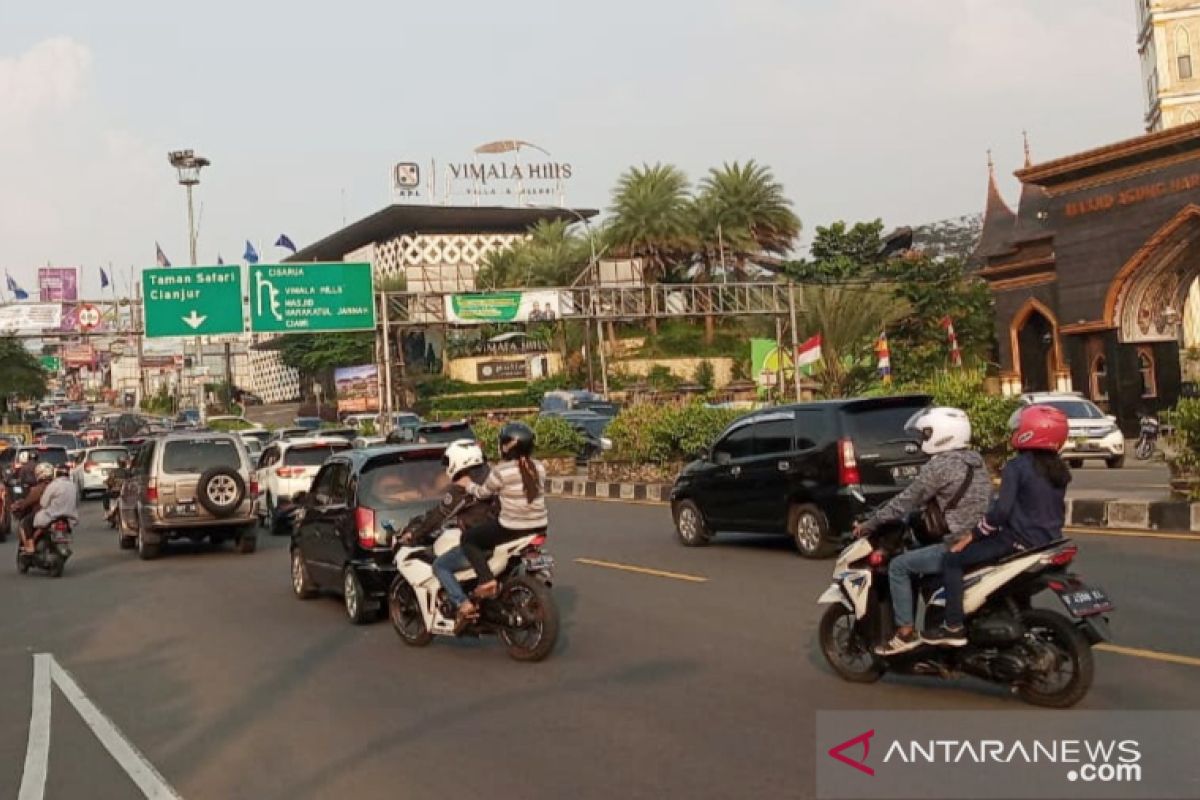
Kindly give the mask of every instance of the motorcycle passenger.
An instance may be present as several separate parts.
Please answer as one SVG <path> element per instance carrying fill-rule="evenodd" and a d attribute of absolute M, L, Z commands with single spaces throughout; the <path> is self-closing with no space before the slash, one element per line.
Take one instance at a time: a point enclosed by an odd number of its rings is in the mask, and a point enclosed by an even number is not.
<path fill-rule="evenodd" d="M 1021 410 L 1010 444 L 1018 453 L 1002 470 L 999 495 L 975 530 L 954 543 L 946 557 L 943 569 L 946 596 L 945 621 L 938 635 L 929 640 L 941 644 L 961 646 L 967 642 L 963 625 L 963 574 L 966 569 L 1000 559 L 1017 551 L 1043 546 L 1061 538 L 1065 517 L 1065 491 L 1071 479 L 1070 471 L 1058 453 L 1068 438 L 1069 428 L 1066 414 L 1048 405 L 1033 405 Z"/>
<path fill-rule="evenodd" d="M 535 432 L 525 423 L 509 422 L 502 427 L 499 436 L 500 463 L 494 466 L 482 484 L 473 482 L 469 476 L 462 476 L 458 481 L 470 494 L 479 499 L 499 498 L 500 508 L 499 518 L 466 531 L 462 540 L 462 550 L 478 577 L 478 584 L 474 594 L 481 599 L 493 598 L 499 591 L 499 585 L 488 563 L 489 551 L 506 542 L 547 530 L 548 521 L 543 488 L 546 476 L 545 467 L 532 457 L 535 444 Z"/>
<path fill-rule="evenodd" d="M 54 478 L 54 466 L 48 463 L 41 463 L 36 465 L 34 472 L 34 482 L 24 497 L 13 504 L 12 509 L 13 514 L 20 517 L 19 534 L 21 551 L 27 553 L 32 553 L 34 549 L 34 542 L 33 533 L 35 525 L 35 513 L 41 509 L 44 493 Z"/>
<path fill-rule="evenodd" d="M 447 448 L 443 457 L 447 474 L 453 481 L 438 506 L 409 522 L 400 536 L 401 544 L 425 544 L 450 521 L 456 519 L 458 527 L 464 531 L 494 521 L 498 514 L 498 504 L 495 498 L 480 500 L 468 493 L 466 488 L 456 482 L 464 476 L 475 483 L 485 483 L 490 471 L 483 450 L 472 440 L 464 439 L 452 442 Z M 470 567 L 460 545 L 440 555 L 433 564 L 433 570 L 456 610 L 460 627 L 468 620 L 475 610 L 454 574 Z"/>
<path fill-rule="evenodd" d="M 949 537 L 968 532 L 985 513 L 992 491 L 990 476 L 981 455 L 970 448 L 971 424 L 967 414 L 959 409 L 947 407 L 932 407 L 918 412 L 906 423 L 905 430 L 920 440 L 923 452 L 932 456 L 909 486 L 874 513 L 872 517 L 856 526 L 855 536 L 869 535 L 884 525 L 925 509 L 929 503 L 935 503 L 945 521 Z M 921 644 L 922 638 L 915 629 L 914 577 L 941 573 L 947 550 L 945 541 L 901 553 L 890 562 L 888 570 L 896 634 L 877 651 L 883 655 L 893 655 L 913 649 Z"/>
<path fill-rule="evenodd" d="M 38 458 L 37 451 L 33 450 L 27 450 L 20 454 L 23 460 L 16 477 L 18 482 L 23 486 L 27 488 L 34 486 L 37 482 L 35 471 L 38 466 Z"/>

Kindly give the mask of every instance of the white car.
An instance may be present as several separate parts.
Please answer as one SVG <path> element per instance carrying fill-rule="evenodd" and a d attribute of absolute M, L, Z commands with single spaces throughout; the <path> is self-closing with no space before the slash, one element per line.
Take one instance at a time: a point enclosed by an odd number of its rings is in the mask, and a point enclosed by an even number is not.
<path fill-rule="evenodd" d="M 100 446 L 82 450 L 82 456 L 72 469 L 71 476 L 77 487 L 80 499 L 92 492 L 102 493 L 107 491 L 107 479 L 111 471 L 118 466 L 120 459 L 128 455 L 127 448 L 116 446 Z"/>
<path fill-rule="evenodd" d="M 299 493 L 308 491 L 312 480 L 325 460 L 333 453 L 351 449 L 351 443 L 343 438 L 308 437 L 273 442 L 265 448 L 258 459 L 256 471 L 259 493 L 256 503 L 256 511 L 259 517 L 269 522 L 275 519 L 275 511 L 281 502 L 289 501 Z"/>
<path fill-rule="evenodd" d="M 1115 416 L 1107 415 L 1091 401 L 1079 394 L 1052 392 L 1026 393 L 1019 398 L 1023 405 L 1048 405 L 1061 411 L 1067 416 L 1069 425 L 1069 436 L 1061 454 L 1071 467 L 1080 468 L 1085 460 L 1103 460 L 1108 468 L 1121 468 L 1125 463 L 1125 438 L 1117 423 Z"/>

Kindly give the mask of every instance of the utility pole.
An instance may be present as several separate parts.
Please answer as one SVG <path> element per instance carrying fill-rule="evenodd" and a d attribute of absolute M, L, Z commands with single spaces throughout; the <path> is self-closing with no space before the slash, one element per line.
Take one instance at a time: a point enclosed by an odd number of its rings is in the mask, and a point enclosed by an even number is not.
<path fill-rule="evenodd" d="M 168 155 L 169 162 L 177 171 L 179 184 L 185 187 L 187 198 L 189 255 L 190 265 L 194 267 L 197 263 L 197 240 L 194 214 L 193 187 L 199 184 L 201 169 L 211 164 L 209 159 L 195 155 L 193 150 L 172 151 Z M 201 336 L 195 338 L 196 355 L 193 367 L 193 380 L 197 398 L 198 412 L 201 425 L 206 421 L 206 411 L 202 377 L 198 374 L 203 365 L 203 348 Z M 229 372 L 229 363 L 227 358 L 226 367 L 227 376 Z"/>

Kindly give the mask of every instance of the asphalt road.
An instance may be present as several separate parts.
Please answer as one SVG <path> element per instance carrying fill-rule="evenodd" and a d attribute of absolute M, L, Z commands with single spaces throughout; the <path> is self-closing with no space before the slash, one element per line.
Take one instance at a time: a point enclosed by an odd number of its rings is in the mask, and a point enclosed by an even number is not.
<path fill-rule="evenodd" d="M 17 797 L 29 734 L 35 654 L 50 654 L 94 705 L 184 798 L 614 798 L 805 798 L 814 795 L 814 722 L 817 709 L 927 709 L 1024 710 L 1018 700 L 980 683 L 890 677 L 867 687 L 843 683 L 826 668 L 813 643 L 820 610 L 814 600 L 828 582 L 831 562 L 804 562 L 781 540 L 739 537 L 693 551 L 676 545 L 665 508 L 566 500 L 552 502 L 551 550 L 560 563 L 555 590 L 565 621 L 558 651 L 541 665 L 511 662 L 495 640 L 439 642 L 420 650 L 404 647 L 387 623 L 353 628 L 332 597 L 300 602 L 290 594 L 286 541 L 262 539 L 257 554 L 181 549 L 149 563 L 117 548 L 115 533 L 101 527 L 97 505 L 89 502 L 66 577 L 19 576 L 11 566 L 14 543 L 3 544 L 0 602 L 5 611 L 0 662 L 0 797 Z M 1200 708 L 1200 633 L 1186 588 L 1200 569 L 1200 542 L 1089 536 L 1075 565 L 1084 576 L 1107 589 L 1120 607 L 1112 623 L 1117 643 L 1140 654 L 1097 653 L 1097 681 L 1082 707 L 1092 709 Z M 46 798 L 138 798 L 128 759 L 114 759 L 63 691 L 53 692 Z M 581 557 L 679 574 L 693 581 L 580 563 Z M 1185 655 L 1191 663 L 1167 663 L 1145 650 Z"/>
<path fill-rule="evenodd" d="M 1082 466 L 1072 470 L 1073 479 L 1068 491 L 1070 497 L 1084 499 L 1104 499 L 1163 500 L 1170 499 L 1168 469 L 1163 461 L 1137 461 L 1130 456 L 1123 467 L 1118 469 L 1108 469 L 1102 461 L 1087 462 Z"/>

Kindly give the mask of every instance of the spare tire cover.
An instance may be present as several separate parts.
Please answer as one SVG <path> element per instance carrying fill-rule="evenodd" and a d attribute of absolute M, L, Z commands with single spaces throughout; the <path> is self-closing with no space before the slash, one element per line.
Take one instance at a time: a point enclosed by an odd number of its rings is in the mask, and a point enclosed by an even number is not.
<path fill-rule="evenodd" d="M 237 471 L 228 467 L 213 467 L 202 473 L 197 484 L 196 497 L 199 504 L 216 517 L 222 518 L 232 516 L 244 500 L 246 493 L 245 482 Z"/>

